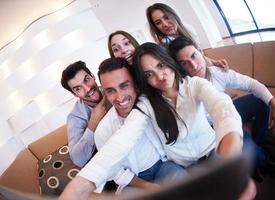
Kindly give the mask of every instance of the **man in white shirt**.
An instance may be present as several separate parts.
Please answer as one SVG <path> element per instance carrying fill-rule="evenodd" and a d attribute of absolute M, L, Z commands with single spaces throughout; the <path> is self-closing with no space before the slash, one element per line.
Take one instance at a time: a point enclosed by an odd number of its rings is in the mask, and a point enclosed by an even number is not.
<path fill-rule="evenodd" d="M 108 179 L 113 179 L 120 185 L 119 189 L 123 189 L 127 185 L 150 190 L 160 189 L 160 185 L 167 182 L 172 182 L 188 175 L 182 167 L 170 161 L 167 161 L 161 144 L 153 126 L 150 118 L 138 108 L 136 106 L 136 102 L 143 101 L 145 97 L 138 97 L 133 80 L 128 70 L 130 67 L 125 59 L 117 58 L 110 58 L 101 63 L 98 74 L 107 99 L 113 106 L 98 125 L 95 134 L 95 142 L 100 154 L 103 147 L 106 155 L 108 155 L 108 151 L 116 152 L 108 142 L 108 140 L 111 136 L 115 137 L 117 133 L 126 122 L 128 124 L 127 128 L 140 129 L 143 133 L 129 153 L 125 151 L 125 156 L 122 160 L 116 161 L 116 157 L 100 156 L 95 155 L 96 161 L 88 164 L 84 168 L 77 176 L 90 181 L 94 187 L 88 193 L 95 190 L 99 191 Z M 112 161 L 119 163 L 108 171 L 108 177 L 102 179 L 101 170 L 99 166 L 97 169 L 97 164 L 104 163 L 112 163 Z M 142 125 L 137 127 L 137 123 L 130 124 L 129 121 L 134 122 L 127 117 L 134 107 L 136 114 L 135 121 L 144 122 Z M 116 141 L 121 142 L 121 146 L 127 145 L 125 141 L 130 141 L 126 136 L 124 141 Z M 129 129 L 125 135 L 131 137 L 131 129 Z M 89 170 L 90 166 L 94 167 L 93 173 Z M 80 189 L 73 186 L 74 190 Z"/>
<path fill-rule="evenodd" d="M 183 37 L 179 37 L 170 43 L 169 47 L 169 51 L 172 57 L 178 62 L 181 67 L 182 73 L 186 73 L 191 76 L 198 76 L 208 80 L 220 91 L 224 92 L 226 88 L 232 88 L 239 89 L 252 94 L 241 97 L 233 101 L 234 104 L 242 119 L 243 124 L 255 117 L 253 131 L 254 139 L 258 146 L 258 147 L 255 146 L 256 152 L 256 166 L 259 167 L 265 166 L 267 159 L 266 154 L 261 147 L 266 137 L 268 126 L 274 130 L 275 126 L 275 99 L 266 87 L 258 81 L 254 79 L 231 70 L 227 72 L 220 68 L 215 66 L 207 67 L 206 61 L 202 51 L 200 51 L 196 43 L 188 38 Z M 249 136 L 246 132 L 244 135 L 245 142 L 250 142 Z M 211 124 L 211 118 L 207 117 Z"/>
<path fill-rule="evenodd" d="M 239 89 L 246 92 L 254 94 L 241 97 L 234 101 L 235 106 L 242 118 L 243 123 L 249 120 L 253 117 L 257 117 L 258 122 L 256 121 L 258 127 L 253 127 L 258 130 L 256 130 L 256 141 L 258 145 L 262 145 L 265 136 L 267 131 L 268 125 L 268 118 L 269 120 L 269 127 L 275 129 L 275 99 L 273 96 L 265 86 L 256 80 L 250 77 L 243 75 L 232 70 L 228 70 L 227 72 L 220 68 L 215 66 L 207 67 L 205 57 L 202 52 L 198 47 L 196 43 L 188 38 L 180 37 L 171 42 L 169 46 L 169 51 L 171 55 L 179 64 L 182 67 L 183 73 L 186 73 L 192 77 L 197 76 L 204 78 L 211 82 L 218 90 L 224 92 L 226 88 L 232 88 Z M 269 111 L 267 105 L 270 109 L 270 114 Z M 265 106 L 263 102 L 266 104 Z M 261 99 L 262 101 L 258 100 Z"/>

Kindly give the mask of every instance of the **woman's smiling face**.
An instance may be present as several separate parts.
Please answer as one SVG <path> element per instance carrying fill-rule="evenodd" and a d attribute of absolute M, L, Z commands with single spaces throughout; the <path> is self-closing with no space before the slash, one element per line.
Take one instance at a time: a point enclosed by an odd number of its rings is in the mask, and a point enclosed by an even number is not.
<path fill-rule="evenodd" d="M 124 58 L 131 66 L 133 62 L 133 55 L 135 51 L 135 48 L 128 38 L 121 34 L 117 34 L 112 37 L 110 41 L 112 50 L 115 57 L 120 58 Z"/>

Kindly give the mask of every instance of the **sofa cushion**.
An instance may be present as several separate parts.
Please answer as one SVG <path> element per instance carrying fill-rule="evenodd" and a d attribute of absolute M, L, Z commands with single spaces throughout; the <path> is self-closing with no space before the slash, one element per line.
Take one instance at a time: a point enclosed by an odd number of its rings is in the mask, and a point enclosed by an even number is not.
<path fill-rule="evenodd" d="M 38 169 L 38 175 L 41 189 L 41 193 L 44 195 L 58 195 L 63 191 L 65 187 L 72 178 L 78 173 L 80 169 L 78 166 L 74 165 L 70 158 L 69 153 L 69 149 L 67 145 L 62 147 L 55 152 L 46 156 L 42 161 L 41 159 L 38 163 L 39 168 Z"/>
<path fill-rule="evenodd" d="M 226 59 L 231 69 L 232 69 L 238 72 L 249 76 L 252 77 L 253 73 L 252 69 L 253 67 L 253 57 L 252 44 L 250 43 L 245 43 L 243 44 L 239 44 L 208 49 L 204 50 L 204 54 L 208 57 L 214 59 Z"/>
<path fill-rule="evenodd" d="M 65 125 L 61 127 L 44 136 L 38 140 L 28 145 L 28 147 L 32 153 L 36 156 L 38 160 L 43 160 L 45 157 L 46 156 L 54 152 L 60 148 L 68 143 L 67 140 L 67 134 L 66 125 Z"/>
<path fill-rule="evenodd" d="M 254 43 L 253 47 L 254 53 L 254 78 L 265 84 L 265 85 L 275 87 L 275 77 L 274 79 L 275 73 L 275 58 L 274 54 L 275 50 L 275 41 L 269 41 L 265 42 L 258 42 Z"/>
<path fill-rule="evenodd" d="M 21 151 L 13 162 L 9 167 L 1 176 L 0 180 L 0 184 L 7 187 L 20 191 L 39 194 L 39 185 L 37 167 L 37 161 L 38 161 L 28 149 L 24 149 L 26 150 Z"/>

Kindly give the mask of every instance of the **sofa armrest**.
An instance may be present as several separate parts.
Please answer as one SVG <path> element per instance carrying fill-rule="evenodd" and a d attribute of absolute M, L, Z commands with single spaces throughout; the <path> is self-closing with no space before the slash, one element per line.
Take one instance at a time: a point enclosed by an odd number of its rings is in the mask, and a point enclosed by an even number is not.
<path fill-rule="evenodd" d="M 68 143 L 67 140 L 67 134 L 66 125 L 64 125 L 59 128 L 55 130 L 36 141 L 28 145 L 29 150 L 33 153 L 36 158 L 40 160 L 44 159 L 46 156 L 54 152 L 60 148 Z"/>
<path fill-rule="evenodd" d="M 37 163 L 38 161 L 34 155 L 27 149 L 21 151 L 13 162 L 5 172 L 1 175 L 0 180 L 0 184 L 7 187 L 20 191 L 32 193 L 40 194 L 38 175 L 37 167 Z"/>

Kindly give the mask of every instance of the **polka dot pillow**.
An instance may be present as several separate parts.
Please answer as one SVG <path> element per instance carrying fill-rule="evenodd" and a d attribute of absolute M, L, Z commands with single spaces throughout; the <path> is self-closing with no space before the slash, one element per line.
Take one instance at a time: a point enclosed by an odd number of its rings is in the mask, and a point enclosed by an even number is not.
<path fill-rule="evenodd" d="M 38 170 L 40 186 L 40 193 L 44 195 L 57 196 L 61 194 L 65 187 L 69 182 L 72 178 L 74 178 L 81 168 L 75 165 L 74 165 L 70 158 L 69 154 L 69 150 L 68 146 L 63 146 L 57 151 L 52 154 L 48 155 L 42 160 L 41 159 L 38 163 Z"/>

